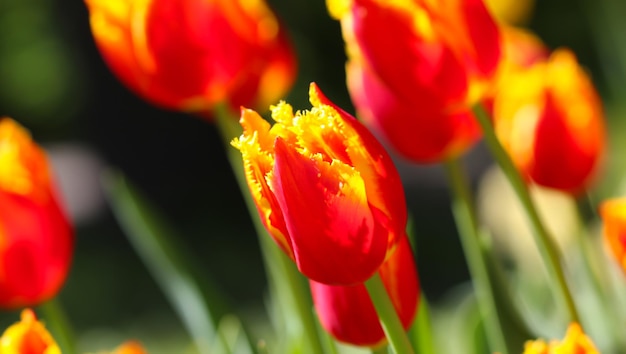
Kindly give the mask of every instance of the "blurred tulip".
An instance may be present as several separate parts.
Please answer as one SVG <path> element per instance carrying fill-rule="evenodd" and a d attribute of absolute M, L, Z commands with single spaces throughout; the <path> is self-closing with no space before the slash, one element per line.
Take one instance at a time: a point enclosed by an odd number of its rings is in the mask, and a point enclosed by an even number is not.
<path fill-rule="evenodd" d="M 34 312 L 30 309 L 24 309 L 21 314 L 21 321 L 14 324 L 7 328 L 0 339 L 0 353 L 5 354 L 61 354 L 61 351 L 53 338 L 42 323 L 38 321 Z"/>
<path fill-rule="evenodd" d="M 550 51 L 542 41 L 536 35 L 529 31 L 522 29 L 509 26 L 501 26 L 502 42 L 502 54 L 500 66 L 498 72 L 498 79 L 506 79 L 508 72 L 526 69 L 539 62 L 546 61 L 550 55 Z"/>
<path fill-rule="evenodd" d="M 552 341 L 548 344 L 542 340 L 530 341 L 526 342 L 523 354 L 599 354 L 599 351 L 595 347 L 591 339 L 584 334 L 581 327 L 576 323 L 571 323 L 568 329 L 565 337 L 561 342 L 557 341 Z"/>
<path fill-rule="evenodd" d="M 358 346 L 376 347 L 385 343 L 386 339 L 375 309 L 364 285 L 342 286 L 333 286 L 310 281 L 311 290 L 315 307 L 321 323 L 324 328 L 339 341 Z M 401 322 L 406 330 L 411 324 L 415 315 L 419 298 L 419 285 L 415 262 L 413 256 L 408 239 L 404 237 L 394 252 L 380 268 L 379 273 L 392 300 Z"/>
<path fill-rule="evenodd" d="M 272 108 L 272 118 L 277 122 L 272 126 L 252 110 L 242 110 L 241 123 L 244 129 L 243 135 L 233 143 L 242 153 L 248 184 L 262 220 L 275 241 L 295 262 L 302 273 L 316 282 L 334 285 L 350 285 L 364 282 L 374 274 L 405 234 L 407 214 L 403 189 L 399 176 L 392 161 L 380 143 L 356 119 L 337 107 L 324 96 L 315 84 L 311 84 L 310 91 L 311 110 L 294 114 L 291 106 L 283 101 Z"/>
<path fill-rule="evenodd" d="M 202 1 L 198 0 L 85 0 L 90 13 L 90 22 L 95 41 L 106 63 L 122 82 L 143 98 L 161 107 L 175 110 L 192 111 L 207 111 L 217 103 L 225 101 L 237 108 L 241 105 L 264 107 L 277 100 L 287 92 L 293 82 L 295 74 L 295 58 L 285 32 L 278 20 L 263 1 L 219 0 Z"/>
<path fill-rule="evenodd" d="M 604 224 L 603 229 L 604 236 L 617 262 L 624 272 L 626 272 L 626 198 L 617 198 L 604 201 L 600 207 L 599 212 Z"/>
<path fill-rule="evenodd" d="M 359 113 L 366 122 L 381 133 L 400 153 L 417 162 L 432 162 L 461 153 L 479 138 L 479 130 L 471 112 L 471 105 L 479 101 L 487 91 L 498 66 L 500 54 L 500 38 L 498 28 L 481 0 L 449 0 L 436 2 L 421 0 L 387 2 L 380 0 L 326 0 L 331 16 L 340 19 L 349 59 L 346 70 L 349 90 Z"/>
<path fill-rule="evenodd" d="M 559 49 L 554 52 L 547 61 L 540 61 L 525 69 L 508 71 L 506 77 L 499 82 L 498 91 L 494 98 L 493 109 L 494 126 L 496 133 L 522 174 L 539 185 L 575 194 L 583 190 L 588 184 L 603 153 L 605 136 L 601 101 L 591 81 L 584 70 L 579 66 L 573 53 L 565 49 Z"/>
<path fill-rule="evenodd" d="M 493 117 L 493 102 L 494 98 L 501 88 L 506 90 L 509 83 L 507 81 L 510 75 L 522 70 L 527 70 L 537 63 L 547 61 L 550 55 L 550 51 L 540 39 L 530 31 L 506 25 L 500 26 L 502 42 L 501 44 L 502 50 L 501 60 L 494 83 L 483 100 L 484 105 Z"/>
<path fill-rule="evenodd" d="M 45 153 L 31 140 L 30 135 L 14 121 L 4 117 L 0 122 L 0 308 L 15 308 L 35 305 L 55 296 L 65 281 L 70 266 L 73 249 L 73 232 L 63 211 L 57 200 L 52 176 Z"/>
<path fill-rule="evenodd" d="M 148 353 L 139 342 L 135 341 L 129 341 L 125 342 L 114 350 L 111 354 L 146 354 Z"/>

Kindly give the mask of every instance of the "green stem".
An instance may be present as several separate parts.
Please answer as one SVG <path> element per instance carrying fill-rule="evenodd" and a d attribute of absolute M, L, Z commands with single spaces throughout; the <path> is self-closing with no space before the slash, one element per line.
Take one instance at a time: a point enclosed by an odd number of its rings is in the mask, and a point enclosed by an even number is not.
<path fill-rule="evenodd" d="M 278 247 L 271 239 L 258 214 L 255 203 L 250 194 L 245 175 L 241 155 L 237 150 L 230 145 L 230 141 L 241 134 L 241 129 L 235 117 L 229 110 L 227 105 L 221 104 L 215 110 L 217 125 L 226 150 L 229 162 L 245 201 L 247 208 L 260 241 L 261 250 L 270 281 L 280 296 L 280 289 L 287 288 L 291 295 L 290 299 L 294 304 L 304 331 L 307 347 L 314 353 L 323 353 L 322 345 L 316 327 L 316 320 L 313 314 L 309 288 L 305 285 L 302 275 L 298 271 L 293 263 Z"/>
<path fill-rule="evenodd" d="M 409 330 L 409 336 L 417 352 L 423 354 L 435 354 L 438 352 L 435 350 L 434 339 L 430 315 L 430 307 L 427 298 L 421 292 L 418 307 L 417 316 Z"/>
<path fill-rule="evenodd" d="M 379 274 L 375 273 L 370 279 L 365 282 L 365 285 L 379 318 L 384 331 L 391 346 L 396 354 L 410 354 L 414 353 L 412 346 L 399 318 L 382 280 Z"/>
<path fill-rule="evenodd" d="M 591 283 L 595 298 L 600 300 L 606 306 L 608 301 L 607 292 L 603 285 L 607 283 L 606 276 L 606 270 L 601 271 L 596 255 L 596 245 L 589 239 L 590 235 L 587 234 L 581 209 L 583 206 L 576 202 L 576 222 L 575 239 L 583 261 L 585 270 Z"/>
<path fill-rule="evenodd" d="M 54 338 L 60 347 L 62 353 L 69 354 L 73 354 L 77 353 L 75 345 L 73 329 L 61 305 L 59 304 L 58 299 L 52 299 L 40 305 L 39 308 L 43 314 L 46 326 L 50 329 Z"/>
<path fill-rule="evenodd" d="M 580 319 L 560 261 L 560 254 L 547 230 L 541 221 L 539 215 L 531 198 L 525 183 L 512 161 L 509 155 L 507 154 L 496 136 L 487 112 L 481 104 L 476 104 L 473 110 L 476 118 L 482 129 L 485 141 L 494 158 L 508 179 L 516 193 L 524 209 L 527 214 L 532 228 L 535 241 L 548 271 L 554 290 L 565 305 L 569 316 L 569 320 L 575 322 L 580 323 Z"/>
<path fill-rule="evenodd" d="M 486 335 L 491 351 L 508 354 L 506 340 L 494 297 L 495 292 L 481 248 L 481 242 L 479 234 L 479 228 L 473 205 L 473 198 L 464 172 L 458 160 L 447 160 L 446 168 L 453 195 L 453 209 L 456 222 L 459 229 L 460 239 L 462 244 L 477 297 L 478 304 L 484 321 Z"/>

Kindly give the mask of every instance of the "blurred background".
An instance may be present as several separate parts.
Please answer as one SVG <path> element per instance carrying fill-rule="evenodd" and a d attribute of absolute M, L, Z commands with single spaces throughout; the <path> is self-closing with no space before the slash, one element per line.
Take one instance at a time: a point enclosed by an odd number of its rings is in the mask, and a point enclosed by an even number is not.
<path fill-rule="evenodd" d="M 100 173 L 113 167 L 124 173 L 168 219 L 181 236 L 181 241 L 202 266 L 203 271 L 212 278 L 244 317 L 263 312 L 266 281 L 255 235 L 214 125 L 197 117 L 156 109 L 132 94 L 109 72 L 96 49 L 90 31 L 86 7 L 81 0 L 1 0 L 0 5 L 0 115 L 10 116 L 26 126 L 50 154 L 65 202 L 76 228 L 76 246 L 73 270 L 59 298 L 81 337 L 80 347 L 101 350 L 132 336 L 144 341 L 153 353 L 168 353 L 167 346 L 151 347 L 151 339 L 167 336 L 173 338 L 170 349 L 188 341 L 173 311 L 131 247 L 106 204 L 100 184 Z M 550 48 L 571 47 L 591 75 L 605 101 L 610 126 L 619 128 L 620 104 L 618 98 L 623 92 L 625 43 L 619 43 L 626 35 L 612 25 L 611 17 L 621 13 L 609 9 L 622 6 L 615 0 L 539 0 L 526 25 L 541 37 Z M 409 208 L 414 219 L 417 238 L 417 258 L 423 291 L 435 304 L 453 287 L 468 280 L 468 274 L 451 215 L 444 175 L 439 166 L 413 166 L 397 158 L 405 182 Z M 308 108 L 308 84 L 315 80 L 329 98 L 348 111 L 354 113 L 345 85 L 344 67 L 345 57 L 339 24 L 328 16 L 323 1 L 271 0 L 271 4 L 290 30 L 298 54 L 299 72 L 297 82 L 287 100 L 297 109 Z M 491 163 L 488 154 L 479 144 L 465 160 L 476 185 Z M 616 190 L 615 177 L 622 168 L 609 155 L 604 173 L 597 184 L 598 197 Z M 17 313 L 0 313 L 2 327 L 16 320 Z M 619 138 L 612 138 L 611 152 L 618 151 L 623 144 Z"/>

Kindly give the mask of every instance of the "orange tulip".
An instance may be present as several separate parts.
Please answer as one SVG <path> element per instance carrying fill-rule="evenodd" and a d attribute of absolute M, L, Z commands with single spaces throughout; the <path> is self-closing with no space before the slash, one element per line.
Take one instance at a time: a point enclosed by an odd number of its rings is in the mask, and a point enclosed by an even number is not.
<path fill-rule="evenodd" d="M 481 0 L 451 0 L 439 1 L 413 0 L 396 1 L 370 0 L 327 0 L 328 9 L 332 16 L 340 20 L 349 58 L 346 71 L 349 90 L 359 113 L 368 124 L 380 131 L 399 152 L 416 162 L 434 162 L 463 151 L 479 138 L 479 131 L 469 108 L 484 96 L 497 69 L 500 55 L 500 41 L 498 28 Z"/>
<path fill-rule="evenodd" d="M 580 326 L 576 323 L 571 323 L 568 329 L 565 337 L 561 342 L 557 341 L 552 341 L 548 344 L 542 340 L 530 341 L 526 342 L 523 354 L 599 354 L 599 351 L 595 347 L 591 339 L 584 334 Z"/>
<path fill-rule="evenodd" d="M 376 347 L 386 342 L 386 338 L 374 307 L 364 285 L 342 286 L 333 286 L 310 281 L 311 288 L 314 304 L 322 326 L 339 341 L 358 346 Z M 419 285 L 415 262 L 413 256 L 408 239 L 404 236 L 395 251 L 381 267 L 379 273 L 391 298 L 403 326 L 407 330 L 414 318 L 419 300 Z"/>
<path fill-rule="evenodd" d="M 140 96 L 156 105 L 173 110 L 196 111 L 206 111 L 219 102 L 228 101 L 234 108 L 243 105 L 264 107 L 280 98 L 291 86 L 295 73 L 295 60 L 285 32 L 274 15 L 263 1 L 248 2 L 239 0 L 187 0 L 85 0 L 90 13 L 90 22 L 95 41 L 106 63 L 122 82 Z"/>
<path fill-rule="evenodd" d="M 139 342 L 135 341 L 129 341 L 125 342 L 116 348 L 111 354 L 147 354 L 147 352 Z"/>
<path fill-rule="evenodd" d="M 24 309 L 21 314 L 21 321 L 14 324 L 7 328 L 0 339 L 0 353 L 5 354 L 61 354 L 61 351 L 53 338 L 42 323 L 38 321 L 34 312 L 30 309 Z"/>
<path fill-rule="evenodd" d="M 375 273 L 405 233 L 407 215 L 403 188 L 398 174 L 388 154 L 370 132 L 351 116 L 333 104 L 312 84 L 309 91 L 312 110 L 294 113 L 291 106 L 283 101 L 272 108 L 272 118 L 277 122 L 272 126 L 252 110 L 242 109 L 241 123 L 244 129 L 243 135 L 232 143 L 242 154 L 248 184 L 261 218 L 272 237 L 296 264 L 301 272 L 311 279 L 324 284 L 347 285 L 362 283 Z"/>
<path fill-rule="evenodd" d="M 605 136 L 601 101 L 592 83 L 583 69 L 579 66 L 573 53 L 565 49 L 559 49 L 554 52 L 547 61 L 540 61 L 525 69 L 508 71 L 505 77 L 500 80 L 493 104 L 494 128 L 498 137 L 523 175 L 540 185 L 575 194 L 583 190 L 589 182 L 603 153 Z"/>
<path fill-rule="evenodd" d="M 57 200 L 50 169 L 45 154 L 31 139 L 28 133 L 13 120 L 6 118 L 0 120 L 0 308 L 14 308 L 35 305 L 55 296 L 65 281 L 71 262 L 73 247 L 73 233 L 68 221 Z"/>
<path fill-rule="evenodd" d="M 604 236 L 615 258 L 623 270 L 626 272 L 626 198 L 615 198 L 603 202 L 600 207 L 599 212 L 604 224 L 603 229 Z"/>

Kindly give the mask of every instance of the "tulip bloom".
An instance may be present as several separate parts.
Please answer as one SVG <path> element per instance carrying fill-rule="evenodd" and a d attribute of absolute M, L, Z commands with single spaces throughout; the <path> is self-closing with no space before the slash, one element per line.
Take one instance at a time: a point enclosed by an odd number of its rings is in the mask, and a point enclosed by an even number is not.
<path fill-rule="evenodd" d="M 616 260 L 624 272 L 626 272 L 626 198 L 617 198 L 608 200 L 602 203 L 600 207 L 599 212 L 604 224 L 603 229 L 604 236 Z"/>
<path fill-rule="evenodd" d="M 323 327 L 339 341 L 358 346 L 376 347 L 385 343 L 386 338 L 375 309 L 364 285 L 342 286 L 333 286 L 310 281 L 311 290 L 316 311 Z M 406 330 L 411 324 L 415 315 L 419 298 L 419 285 L 415 262 L 413 256 L 408 239 L 404 236 L 395 251 L 381 267 L 379 273 L 401 321 Z"/>
<path fill-rule="evenodd" d="M 255 106 L 267 106 L 285 94 L 293 82 L 295 71 L 295 59 L 285 32 L 274 15 L 263 1 L 246 2 L 239 0 L 187 0 L 85 0 L 90 13 L 90 23 L 95 41 L 105 61 L 117 77 L 135 93 L 154 104 L 168 109 L 190 111 L 206 111 L 219 102 L 228 102 L 235 107 L 242 105 Z"/>
<path fill-rule="evenodd" d="M 565 338 L 561 342 L 557 341 L 552 341 L 548 344 L 542 340 L 530 341 L 526 342 L 523 354 L 599 354 L 599 352 L 589 337 L 584 334 L 580 326 L 576 323 L 572 323 L 568 328 Z"/>
<path fill-rule="evenodd" d="M 583 190 L 590 180 L 603 153 L 605 136 L 601 101 L 592 83 L 583 69 L 579 66 L 573 53 L 565 49 L 559 49 L 554 52 L 547 61 L 541 61 L 534 64 L 529 68 L 510 72 L 499 83 L 499 89 L 494 98 L 493 108 L 494 128 L 498 137 L 518 168 L 525 177 L 540 185 L 574 194 Z"/>
<path fill-rule="evenodd" d="M 49 299 L 57 293 L 63 284 L 70 266 L 73 248 L 73 233 L 67 219 L 56 198 L 51 173 L 45 154 L 31 139 L 28 133 L 13 120 L 6 118 L 0 120 L 0 308 L 15 308 L 34 305 Z"/>
<path fill-rule="evenodd" d="M 0 338 L 0 353 L 5 354 L 61 354 L 61 351 L 53 338 L 42 323 L 38 321 L 34 312 L 30 309 L 24 309 L 21 314 L 21 321 L 8 327 Z"/>
<path fill-rule="evenodd" d="M 240 121 L 244 129 L 243 135 L 232 143 L 241 151 L 248 184 L 262 221 L 272 237 L 307 277 L 321 283 L 335 285 L 349 285 L 362 283 L 373 275 L 405 234 L 407 215 L 403 188 L 398 174 L 392 161 L 380 143 L 356 119 L 337 107 L 321 93 L 315 84 L 311 84 L 310 91 L 311 110 L 294 114 L 291 106 L 283 101 L 272 108 L 272 118 L 277 122 L 272 126 L 252 110 L 243 109 Z"/>
<path fill-rule="evenodd" d="M 390 2 L 381 0 L 327 0 L 328 9 L 332 16 L 340 20 L 348 54 L 347 73 L 348 87 L 357 110 L 367 124 L 379 131 L 403 155 L 418 162 L 434 162 L 463 151 L 479 138 L 479 129 L 469 109 L 486 93 L 499 62 L 500 52 L 500 40 L 498 27 L 481 0 L 461 0 L 431 1 L 419 0 Z"/>
<path fill-rule="evenodd" d="M 129 341 L 125 342 L 116 348 L 111 354 L 147 354 L 147 352 L 139 342 L 135 341 Z"/>

